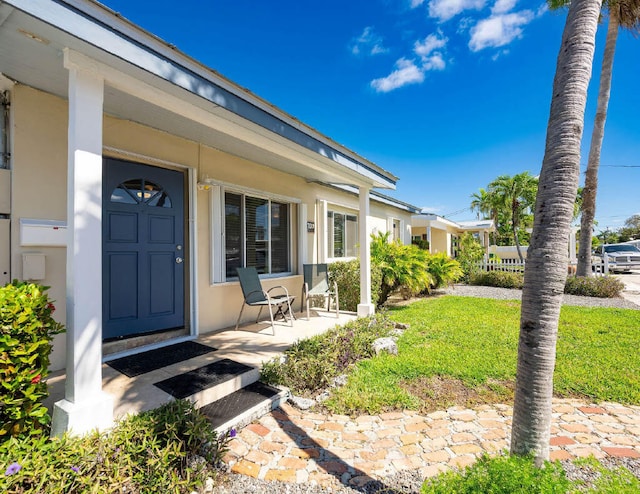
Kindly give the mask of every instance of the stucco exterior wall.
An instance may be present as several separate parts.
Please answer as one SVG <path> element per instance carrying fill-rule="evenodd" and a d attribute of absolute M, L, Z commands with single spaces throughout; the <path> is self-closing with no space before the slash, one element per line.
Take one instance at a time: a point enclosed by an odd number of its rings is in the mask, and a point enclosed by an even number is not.
<path fill-rule="evenodd" d="M 195 258 L 186 257 L 188 266 L 194 266 L 198 331 L 204 333 L 234 325 L 242 304 L 241 290 L 237 282 L 214 283 L 211 266 L 212 252 L 212 214 L 221 214 L 220 208 L 212 208 L 212 191 L 198 190 L 194 182 L 206 179 L 264 192 L 266 196 L 274 195 L 295 200 L 291 210 L 292 240 L 291 275 L 262 280 L 266 289 L 278 284 L 286 286 L 291 294 L 297 296 L 295 307 L 299 309 L 302 277 L 297 274 L 300 237 L 306 242 L 306 262 L 323 262 L 325 235 L 321 204 L 325 201 L 357 212 L 359 201 L 356 195 L 313 183 L 222 152 L 133 122 L 105 116 L 103 124 L 103 142 L 105 155 L 153 165 L 163 162 L 190 170 L 195 179 L 188 187 L 188 196 L 195 197 L 192 215 L 197 222 L 188 222 L 195 231 Z M 22 253 L 40 252 L 46 256 L 46 278 L 38 281 L 51 287 L 49 294 L 57 303 L 56 319 L 65 324 L 66 247 L 46 247 L 28 248 L 20 245 L 19 218 L 30 218 L 66 221 L 67 175 L 67 145 L 68 109 L 66 100 L 17 84 L 12 91 L 12 116 L 14 124 L 11 133 L 13 141 L 11 263 L 13 277 L 22 279 Z M 387 231 L 392 218 L 401 219 L 405 243 L 410 241 L 411 213 L 372 201 L 369 231 Z M 65 336 L 60 334 L 55 340 L 51 364 L 52 371 L 65 366 Z M 307 221 L 315 222 L 315 233 L 297 232 Z M 245 322 L 255 318 L 257 309 L 246 310 Z M 306 218 L 298 218 L 298 211 L 306 211 Z"/>
<path fill-rule="evenodd" d="M 22 256 L 28 253 L 37 253 L 45 255 L 45 278 L 36 282 L 51 287 L 48 292 L 56 307 L 54 318 L 62 323 L 66 322 L 66 251 L 65 247 L 22 246 L 20 240 L 20 218 L 59 220 L 66 221 L 67 141 L 67 105 L 65 101 L 17 83 L 11 91 L 12 126 L 9 130 L 13 143 L 12 161 L 11 262 L 11 274 L 13 279 L 23 279 Z M 65 335 L 57 335 L 54 340 L 54 349 L 51 358 L 51 367 L 54 371 L 65 366 Z"/>

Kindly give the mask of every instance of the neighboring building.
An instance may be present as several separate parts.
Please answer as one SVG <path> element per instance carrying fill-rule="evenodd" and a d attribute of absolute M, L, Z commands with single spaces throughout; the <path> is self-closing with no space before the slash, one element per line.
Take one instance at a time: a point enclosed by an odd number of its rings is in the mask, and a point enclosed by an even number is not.
<path fill-rule="evenodd" d="M 429 242 L 429 251 L 432 253 L 442 252 L 453 258 L 457 257 L 458 247 L 458 243 L 460 236 L 467 232 L 471 233 L 485 249 L 485 253 L 489 254 L 490 238 L 490 233 L 496 230 L 492 220 L 464 221 L 456 222 L 435 214 L 424 213 L 412 215 L 411 219 L 412 239 L 417 240 L 425 240 Z"/>
<path fill-rule="evenodd" d="M 102 392 L 101 367 L 104 353 L 114 350 L 108 342 L 126 338 L 134 347 L 149 343 L 143 336 L 162 331 L 171 343 L 234 325 L 243 298 L 234 274 L 236 266 L 257 266 L 266 287 L 282 283 L 293 293 L 300 293 L 302 264 L 357 258 L 369 266 L 369 234 L 385 230 L 408 244 L 414 207 L 375 192 L 372 188 L 395 189 L 396 177 L 209 69 L 96 2 L 85 0 L 9 0 L 0 2 L 0 91 L 3 95 L 2 160 L 0 167 L 0 282 L 29 278 L 48 286 L 58 308 L 55 316 L 67 326 L 67 333 L 55 338 L 52 369 L 66 368 L 66 399 L 56 404 L 53 428 L 72 428 L 78 432 L 109 425 L 112 419 L 111 399 Z M 360 315 L 372 314 L 370 271 L 362 269 Z"/>

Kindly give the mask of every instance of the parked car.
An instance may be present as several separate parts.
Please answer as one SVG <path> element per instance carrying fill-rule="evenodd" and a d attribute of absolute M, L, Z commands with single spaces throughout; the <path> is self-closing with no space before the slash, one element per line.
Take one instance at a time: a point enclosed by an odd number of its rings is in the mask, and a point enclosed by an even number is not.
<path fill-rule="evenodd" d="M 592 258 L 593 262 L 604 262 L 604 256 L 606 256 L 610 272 L 628 272 L 634 269 L 640 270 L 640 249 L 632 244 L 610 244 L 598 246 L 594 252 Z"/>

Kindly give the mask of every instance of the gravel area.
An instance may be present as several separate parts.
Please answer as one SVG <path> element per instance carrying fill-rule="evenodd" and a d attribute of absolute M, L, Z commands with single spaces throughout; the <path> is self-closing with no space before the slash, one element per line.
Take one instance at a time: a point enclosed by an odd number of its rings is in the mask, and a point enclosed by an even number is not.
<path fill-rule="evenodd" d="M 450 288 L 437 291 L 436 293 L 485 298 L 503 299 L 504 300 L 521 298 L 522 291 L 518 289 L 512 289 L 481 286 L 474 286 L 458 284 Z M 563 304 L 574 306 L 597 307 L 622 308 L 629 309 L 640 310 L 639 306 L 623 298 L 601 298 L 570 295 L 565 294 Z"/>
<path fill-rule="evenodd" d="M 360 487 L 341 486 L 332 488 L 311 484 L 297 484 L 274 481 L 265 481 L 246 476 L 234 474 L 227 474 L 220 484 L 216 486 L 213 492 L 217 494 L 253 494 L 257 493 L 264 494 L 419 494 L 421 486 L 424 480 L 418 470 L 406 470 L 386 478 L 382 481 L 373 480 Z"/>

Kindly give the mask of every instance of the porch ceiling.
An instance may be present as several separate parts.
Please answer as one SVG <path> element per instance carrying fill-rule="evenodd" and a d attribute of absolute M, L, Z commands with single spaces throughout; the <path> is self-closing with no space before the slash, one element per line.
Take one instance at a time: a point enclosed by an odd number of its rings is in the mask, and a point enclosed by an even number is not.
<path fill-rule="evenodd" d="M 143 124 L 309 180 L 369 187 L 395 188 L 396 177 L 202 66 L 193 60 L 167 47 L 165 43 L 123 20 L 112 12 L 92 2 L 77 0 L 58 2 L 47 0 L 8 0 L 0 3 L 0 72 L 15 81 L 67 99 L 68 89 L 68 72 L 64 63 L 64 49 L 70 49 L 96 65 L 90 69 L 99 71 L 105 78 L 104 110 L 106 114 Z"/>

